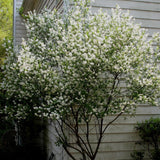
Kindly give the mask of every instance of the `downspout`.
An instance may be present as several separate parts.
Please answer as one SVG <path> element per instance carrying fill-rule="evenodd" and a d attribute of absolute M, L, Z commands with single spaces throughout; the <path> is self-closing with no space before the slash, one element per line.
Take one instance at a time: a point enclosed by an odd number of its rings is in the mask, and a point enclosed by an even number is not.
<path fill-rule="evenodd" d="M 64 14 L 67 14 L 68 13 L 69 5 L 69 0 L 64 0 Z"/>
<path fill-rule="evenodd" d="M 16 25 L 15 27 L 16 21 L 16 0 L 12 1 L 14 2 L 13 7 L 13 45 L 15 49 L 15 37 Z"/>
<path fill-rule="evenodd" d="M 13 0 L 13 35 L 12 33 L 13 37 L 13 49 L 15 50 L 16 43 L 15 39 L 16 25 L 16 3 L 17 5 L 16 0 Z M 19 130 L 20 132 L 19 126 L 17 122 L 14 122 L 16 134 L 15 139 L 16 145 L 21 145 L 21 137 L 19 135 Z"/>

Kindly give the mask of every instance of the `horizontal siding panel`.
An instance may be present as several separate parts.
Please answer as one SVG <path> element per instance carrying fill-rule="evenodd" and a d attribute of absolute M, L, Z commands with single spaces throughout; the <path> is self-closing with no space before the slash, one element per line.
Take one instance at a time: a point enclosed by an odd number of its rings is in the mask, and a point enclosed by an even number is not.
<path fill-rule="evenodd" d="M 156 20 L 148 19 L 136 19 L 136 23 L 138 23 L 142 25 L 144 27 L 156 28 L 160 30 L 160 21 Z"/>
<path fill-rule="evenodd" d="M 108 134 L 113 133 L 117 133 L 115 134 L 120 133 L 130 133 L 134 132 L 135 133 L 134 125 L 130 124 L 112 124 L 114 125 L 110 125 L 106 130 L 107 135 Z M 90 126 L 89 131 L 92 136 L 93 133 L 93 135 L 97 133 L 98 132 L 95 127 L 95 124 L 90 124 Z M 86 132 L 87 130 L 85 125 L 81 125 L 79 128 L 79 134 L 81 135 L 86 134 Z M 72 135 L 72 133 L 69 134 Z M 104 126 L 105 128 L 105 123 Z"/>
<path fill-rule="evenodd" d="M 127 1 L 111 0 L 95 0 L 95 3 L 94 1 L 93 6 L 99 7 L 100 8 L 107 7 L 112 8 L 116 6 L 117 4 L 123 9 L 130 9 L 139 10 L 152 11 L 156 12 L 157 10 L 159 13 L 160 9 L 159 5 L 158 5 L 154 3 L 149 3 L 139 2 L 129 1 L 125 2 Z"/>
<path fill-rule="evenodd" d="M 149 36 L 153 35 L 155 33 L 160 32 L 160 29 L 154 28 L 145 27 L 143 28 L 148 29 L 147 34 L 148 32 Z"/>
<path fill-rule="evenodd" d="M 101 140 L 105 143 L 112 143 L 116 142 L 119 143 L 123 142 L 121 143 L 126 142 L 136 142 L 141 140 L 137 133 L 136 132 L 126 133 L 108 133 L 106 132 L 103 137 L 103 140 Z M 90 142 L 95 143 L 97 142 L 97 135 L 98 134 L 95 133 L 91 134 L 89 138 Z M 70 135 L 71 143 L 74 143 L 74 139 L 72 139 L 73 135 L 71 133 Z M 80 135 L 83 137 L 83 138 L 86 143 L 86 136 L 83 134 Z"/>
<path fill-rule="evenodd" d="M 143 11 L 129 10 L 130 14 L 131 15 L 136 18 L 151 19 L 160 20 L 160 12 L 147 11 Z"/>
<path fill-rule="evenodd" d="M 96 160 L 133 160 L 130 155 L 133 151 L 117 151 L 119 152 L 115 151 L 111 151 L 113 152 L 98 152 L 98 154 L 96 158 Z M 75 153 L 74 152 L 74 157 L 76 154 L 76 158 L 77 160 L 81 157 L 79 156 Z M 146 158 L 143 160 L 151 160 L 147 158 Z M 70 158 L 69 160 L 71 160 Z"/>
<path fill-rule="evenodd" d="M 26 36 L 27 32 L 25 26 L 22 24 L 18 24 L 20 25 L 17 25 L 16 31 L 15 29 L 16 34 L 22 33 L 23 33 L 23 36 Z M 23 26 L 23 27 L 22 28 L 22 26 Z M 16 36 L 17 36 L 18 35 L 16 35 Z"/>
<path fill-rule="evenodd" d="M 136 115 L 137 113 L 137 115 L 140 114 L 146 114 L 144 115 L 149 114 L 153 115 L 157 114 L 155 115 L 160 114 L 160 108 L 158 107 L 137 107 Z"/>
<path fill-rule="evenodd" d="M 158 0 L 125 0 L 127 1 L 131 1 L 140 2 L 151 3 L 155 3 L 160 4 L 160 1 Z M 120 0 L 120 1 L 121 1 L 122 0 Z"/>
<path fill-rule="evenodd" d="M 16 31 L 16 38 L 19 38 L 17 37 L 21 38 L 21 39 L 26 37 L 26 31 L 24 30 L 18 30 L 20 31 Z"/>
<path fill-rule="evenodd" d="M 102 153 L 107 152 L 113 152 L 117 151 L 115 152 L 127 151 L 131 151 L 135 148 L 135 144 L 134 142 L 130 142 L 116 143 L 117 142 L 113 143 L 103 143 L 102 141 L 101 145 L 101 149 L 98 151 Z M 97 145 L 98 144 L 92 144 L 93 150 L 95 150 Z M 137 146 L 137 149 L 142 149 L 142 148 L 141 146 Z M 72 152 L 73 154 L 78 152 Z"/>
<path fill-rule="evenodd" d="M 117 143 L 124 142 L 136 142 L 141 140 L 139 136 L 138 137 L 137 133 L 134 132 L 130 133 L 125 133 L 121 134 L 119 133 L 115 134 L 117 133 L 107 134 L 108 133 L 104 134 L 103 141 L 104 142 L 108 143 L 119 142 Z"/>
<path fill-rule="evenodd" d="M 124 115 L 119 117 L 113 124 L 130 124 L 131 125 L 132 124 L 133 125 L 137 123 L 137 122 L 141 122 L 150 118 L 151 116 L 152 115 L 148 114 L 137 114 L 134 116 L 130 116 L 132 117 L 127 116 L 129 117 L 124 116 Z M 156 118 L 160 117 L 160 116 L 158 113 L 153 115 L 152 116 L 152 117 Z M 110 118 L 106 118 L 109 120 L 112 120 L 113 118 L 111 115 Z"/>
<path fill-rule="evenodd" d="M 134 127 L 134 125 L 126 124 L 113 124 L 115 125 L 111 125 L 107 128 L 106 133 L 130 133 L 135 132 Z M 79 128 L 79 133 L 83 134 L 86 133 L 86 128 L 83 126 L 81 126 L 80 130 Z M 93 125 L 90 125 L 90 133 L 95 134 L 96 133 L 95 129 L 92 129 L 96 126 L 95 125 L 91 126 Z"/>
<path fill-rule="evenodd" d="M 137 114 L 134 116 L 127 116 L 123 115 L 118 118 L 113 124 L 119 125 L 119 124 L 123 125 L 127 124 L 130 125 L 134 125 L 138 123 L 136 122 L 141 122 L 150 118 L 151 116 L 151 114 Z M 104 119 L 104 124 L 108 122 L 113 120 L 115 117 L 116 116 L 109 116 Z M 160 117 L 160 114 L 157 113 L 157 114 L 152 115 L 152 117 L 156 118 Z M 94 120 L 91 124 L 91 125 L 95 125 L 95 124 Z"/>
<path fill-rule="evenodd" d="M 129 10 L 131 16 L 136 17 L 134 18 L 139 18 L 149 20 L 147 19 L 151 20 L 149 19 L 154 20 L 160 20 L 160 12 L 146 11 L 144 11 L 132 10 L 128 8 L 126 9 L 122 9 L 125 11 Z M 102 8 L 101 7 L 102 11 L 106 12 L 104 11 L 107 11 L 110 15 L 111 11 L 111 8 L 114 8 L 112 7 L 110 8 L 105 6 Z M 93 13 L 97 12 L 100 8 L 95 6 L 93 8 L 92 6 L 92 11 Z"/>
<path fill-rule="evenodd" d="M 21 21 L 21 23 L 25 21 L 24 20 L 18 13 L 16 16 L 16 22 L 19 21 Z"/>

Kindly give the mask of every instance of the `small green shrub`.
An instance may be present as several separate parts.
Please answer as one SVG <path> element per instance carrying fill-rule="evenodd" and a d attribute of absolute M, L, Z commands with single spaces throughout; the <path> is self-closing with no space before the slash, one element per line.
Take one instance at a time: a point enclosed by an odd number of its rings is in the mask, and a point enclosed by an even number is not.
<path fill-rule="evenodd" d="M 139 135 L 143 141 L 143 146 L 144 144 L 145 148 L 146 146 L 149 153 L 150 158 L 153 160 L 160 160 L 160 146 L 159 148 L 160 140 L 160 118 L 151 118 L 148 120 L 146 120 L 142 122 L 137 124 L 136 127 L 135 127 L 138 132 Z M 142 146 L 142 143 L 141 144 Z"/>
<path fill-rule="evenodd" d="M 144 152 L 142 151 L 133 151 L 135 152 L 131 153 L 131 158 L 132 156 L 133 160 L 143 160 L 144 156 Z"/>

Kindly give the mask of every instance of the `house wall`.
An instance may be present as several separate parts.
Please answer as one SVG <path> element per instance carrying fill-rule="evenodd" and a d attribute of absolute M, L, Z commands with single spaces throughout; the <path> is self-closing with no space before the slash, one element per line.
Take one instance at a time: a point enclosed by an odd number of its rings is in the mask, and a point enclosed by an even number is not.
<path fill-rule="evenodd" d="M 111 159 L 116 160 L 131 160 L 130 153 L 136 148 L 135 143 L 139 138 L 135 131 L 134 127 L 136 123 L 151 117 L 160 117 L 160 111 L 159 107 L 154 107 L 146 105 L 142 105 L 137 108 L 137 111 L 135 117 L 129 117 L 129 115 L 125 121 L 124 116 L 120 117 L 106 132 L 100 149 L 96 160 L 107 160 Z M 137 22 L 142 24 L 142 27 L 147 28 L 150 36 L 152 33 L 160 31 L 160 0 L 95 0 L 95 3 L 93 3 L 93 12 L 96 12 L 100 8 L 105 11 L 107 10 L 110 14 L 110 9 L 114 7 L 118 4 L 124 10 L 130 10 L 130 15 L 136 18 Z M 64 160 L 67 156 L 66 157 L 62 148 L 57 148 L 54 143 L 56 138 L 54 127 L 54 122 L 48 122 L 47 129 L 44 136 L 47 142 L 48 160 L 52 153 L 53 152 L 56 156 L 56 160 Z M 18 13 L 18 9 L 22 4 L 22 0 L 16 0 L 17 11 L 15 15 L 15 45 L 20 44 L 22 37 L 26 37 L 25 28 L 23 24 L 22 25 L 23 20 Z M 38 4 L 34 4 L 38 13 L 44 6 L 54 6 L 53 0 L 47 0 L 43 1 L 35 2 Z M 73 154 L 79 156 L 74 151 Z M 97 133 L 93 133 L 94 136 Z"/>

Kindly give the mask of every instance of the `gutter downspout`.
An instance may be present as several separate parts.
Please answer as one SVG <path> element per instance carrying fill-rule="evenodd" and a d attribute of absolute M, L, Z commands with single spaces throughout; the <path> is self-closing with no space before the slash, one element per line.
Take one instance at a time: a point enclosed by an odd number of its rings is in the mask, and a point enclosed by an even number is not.
<path fill-rule="evenodd" d="M 16 25 L 15 27 L 16 21 L 16 0 L 14 0 L 13 9 L 13 46 L 15 49 L 15 35 Z"/>
<path fill-rule="evenodd" d="M 67 14 L 68 13 L 69 5 L 69 0 L 64 0 L 64 14 Z"/>
<path fill-rule="evenodd" d="M 13 48 L 15 51 L 16 43 L 15 39 L 16 25 L 16 3 L 17 5 L 16 0 L 13 0 L 13 35 L 12 33 L 13 37 Z M 14 122 L 16 134 L 15 139 L 16 145 L 21 145 L 21 137 L 19 135 L 19 127 L 17 122 Z"/>

